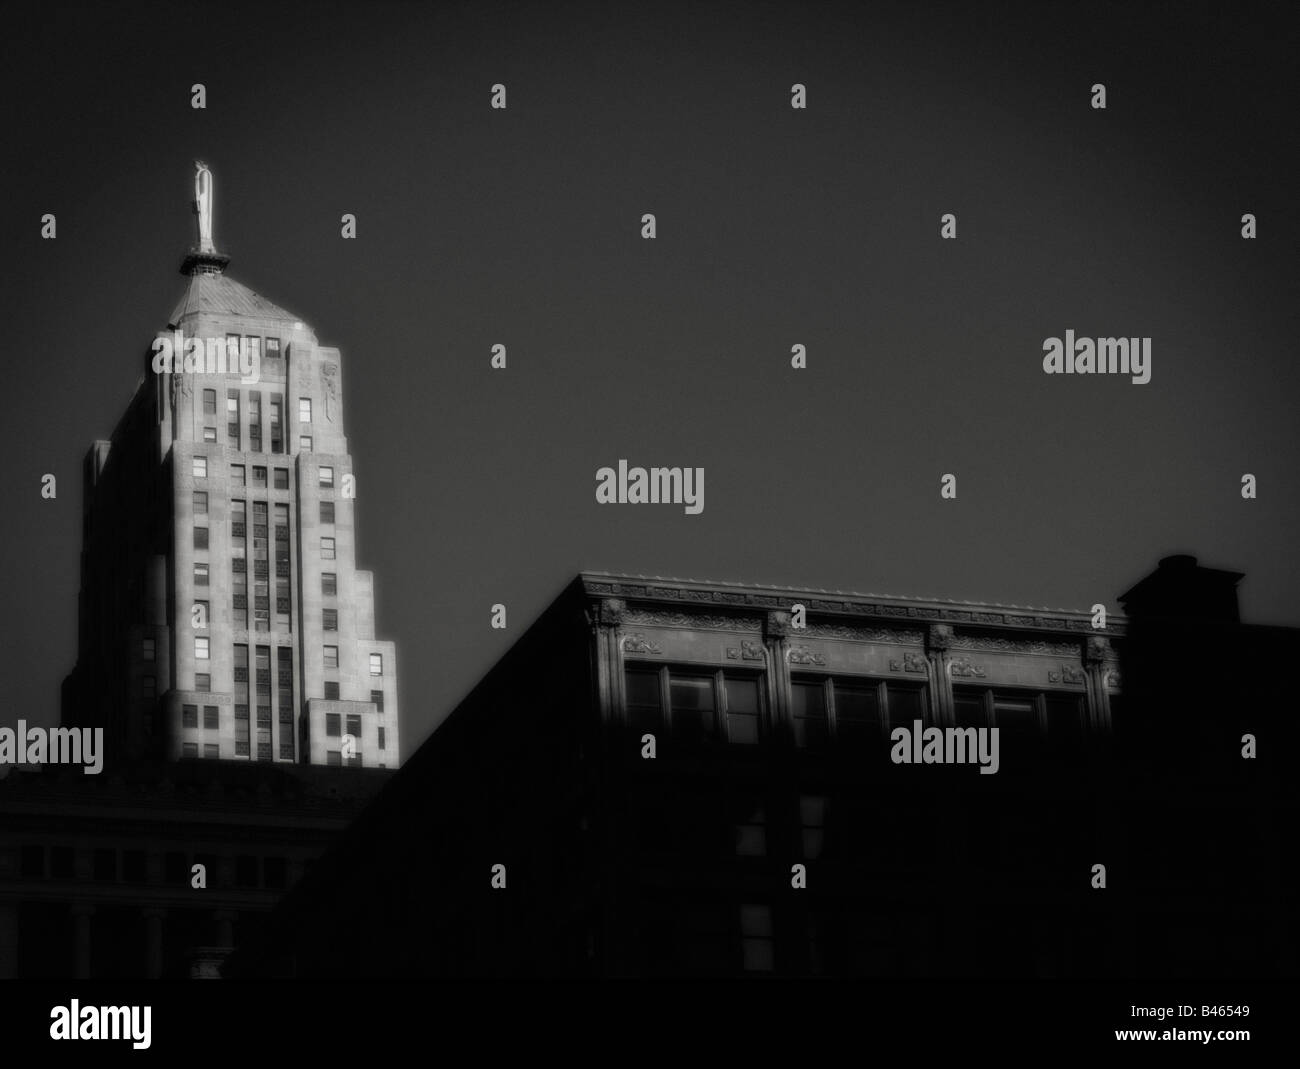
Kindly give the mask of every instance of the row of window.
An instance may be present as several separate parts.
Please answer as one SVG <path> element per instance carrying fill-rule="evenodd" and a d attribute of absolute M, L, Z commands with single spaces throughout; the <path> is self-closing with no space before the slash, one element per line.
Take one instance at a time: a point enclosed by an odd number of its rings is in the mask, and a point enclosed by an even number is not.
<path fill-rule="evenodd" d="M 727 672 L 640 666 L 626 670 L 626 710 L 628 722 L 638 733 L 668 731 L 675 740 L 751 744 L 761 741 L 768 721 L 764 677 Z M 796 745 L 805 749 L 872 745 L 889 738 L 893 728 L 928 720 L 929 712 L 924 687 L 868 678 L 797 676 L 791 680 L 792 724 Z M 1060 692 L 1039 692 L 959 687 L 954 688 L 955 715 L 959 727 L 997 727 L 1016 734 L 1049 734 L 1055 738 L 1078 736 L 1083 730 L 1085 713 L 1082 695 Z"/>
<path fill-rule="evenodd" d="M 335 485 L 335 474 L 333 466 L 322 465 L 318 469 L 318 486 L 323 489 L 332 489 Z M 231 464 L 231 484 L 238 486 L 248 486 L 248 466 L 241 464 Z M 208 457 L 195 455 L 192 459 L 192 476 L 196 478 L 208 478 Z M 268 467 L 255 464 L 252 468 L 252 486 L 256 488 L 266 488 Z M 275 489 L 289 489 L 289 470 L 285 468 L 272 468 Z"/>
<path fill-rule="evenodd" d="M 100 848 L 91 852 L 91 878 L 98 881 L 148 883 L 147 851 Z M 20 873 L 24 879 L 75 879 L 75 852 L 72 846 L 53 846 L 48 849 L 38 844 L 25 844 L 20 849 Z M 237 887 L 279 889 L 287 885 L 288 865 L 286 857 L 241 855 L 236 857 L 232 875 Z M 163 853 L 163 881 L 168 884 L 191 883 L 191 863 L 205 864 L 209 886 L 215 886 L 220 871 L 217 856 L 200 853 L 190 856 L 178 850 Z"/>

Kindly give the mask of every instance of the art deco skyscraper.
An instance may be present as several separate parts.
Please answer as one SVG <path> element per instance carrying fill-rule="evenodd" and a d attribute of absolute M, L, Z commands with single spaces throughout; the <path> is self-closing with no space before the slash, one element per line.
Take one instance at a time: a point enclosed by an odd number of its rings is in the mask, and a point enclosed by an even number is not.
<path fill-rule="evenodd" d="M 306 323 L 230 278 L 212 237 L 212 178 L 198 163 L 195 206 L 200 238 L 181 266 L 189 282 L 164 331 L 151 344 L 135 394 L 109 441 L 96 441 L 85 459 L 78 662 L 63 686 L 64 724 L 105 727 L 107 758 L 154 756 L 397 767 L 399 738 L 394 645 L 375 638 L 372 573 L 355 569 L 354 481 L 344 423 L 341 359 L 338 350 L 321 346 Z"/>

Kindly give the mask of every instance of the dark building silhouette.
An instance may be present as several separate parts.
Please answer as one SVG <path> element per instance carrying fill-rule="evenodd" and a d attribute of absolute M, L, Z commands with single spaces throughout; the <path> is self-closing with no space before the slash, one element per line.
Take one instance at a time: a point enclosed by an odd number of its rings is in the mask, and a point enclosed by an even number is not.
<path fill-rule="evenodd" d="M 1273 666 L 1298 649 L 1295 629 L 1243 627 L 1236 618 L 1235 576 L 1173 557 L 1125 596 L 1132 617 L 1111 616 L 1099 631 L 1089 614 L 586 574 L 575 580 L 441 726 L 227 967 L 227 975 L 703 975 L 958 976 L 1271 975 L 1296 972 L 1295 929 L 1287 914 L 1289 834 L 1297 809 L 1280 762 L 1243 758 L 1240 734 L 1254 728 L 1264 748 L 1275 747 L 1285 705 L 1268 706 L 1278 673 L 1245 670 L 1254 648 Z M 1000 727 L 1000 769 L 993 775 L 970 765 L 893 763 L 891 730 L 920 721 L 932 727 Z M 340 942 L 336 933 L 350 925 L 368 937 Z M 806 609 L 806 628 L 794 628 L 796 604 Z"/>

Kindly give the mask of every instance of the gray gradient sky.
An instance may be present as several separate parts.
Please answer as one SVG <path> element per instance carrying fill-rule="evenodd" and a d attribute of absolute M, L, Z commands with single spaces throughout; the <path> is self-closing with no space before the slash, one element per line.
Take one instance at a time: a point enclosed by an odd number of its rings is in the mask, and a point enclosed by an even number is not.
<path fill-rule="evenodd" d="M 11 114 L 3 203 L 7 361 L 2 430 L 10 680 L 0 721 L 54 719 L 60 681 L 75 659 L 81 459 L 92 439 L 108 436 L 132 392 L 140 355 L 184 287 L 176 267 L 193 238 L 192 158 L 205 159 L 216 175 L 216 236 L 234 277 L 301 316 L 343 354 L 348 433 L 358 476 L 359 566 L 375 570 L 379 635 L 397 641 L 406 755 L 580 568 L 1078 608 L 1108 602 L 1172 551 L 1243 572 L 1242 613 L 1251 622 L 1300 624 L 1297 371 L 1296 44 L 1282 5 L 1131 4 L 957 6 L 659 3 L 567 5 L 41 7 L 10 25 L 3 91 Z M 1152 382 L 1042 374 L 1042 340 L 1065 332 L 1152 337 Z M 595 470 L 618 462 L 705 467 L 705 510 L 596 504 Z M 511 629 L 490 630 L 489 606 L 508 604 Z M 39 239 L 41 213 L 58 213 L 58 240 Z M 939 240 L 942 213 L 958 214 L 958 241 Z M 488 369 L 494 342 L 509 346 L 509 370 Z M 939 500 L 942 473 L 958 474 L 958 500 Z M 58 500 L 40 499 L 41 473 L 58 474 Z M 492 83 L 508 85 L 508 110 L 488 108 Z M 358 215 L 358 240 L 339 238 L 341 213 Z M 1259 500 L 1240 499 L 1241 473 L 1258 476 Z M 207 84 L 208 110 L 190 110 L 192 82 Z M 1238 236 L 1244 211 L 1259 216 L 1258 240 Z M 639 238 L 641 213 L 657 214 L 658 239 Z M 808 85 L 808 110 L 788 106 L 794 81 Z M 1107 110 L 1089 108 L 1089 86 L 1107 84 Z M 789 369 L 794 343 L 808 346 L 808 370 Z"/>

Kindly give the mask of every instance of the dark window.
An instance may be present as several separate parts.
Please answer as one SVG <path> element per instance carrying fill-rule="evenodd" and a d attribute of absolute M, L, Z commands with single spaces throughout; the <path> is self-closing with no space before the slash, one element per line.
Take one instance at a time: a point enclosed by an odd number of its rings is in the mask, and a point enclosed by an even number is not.
<path fill-rule="evenodd" d="M 732 743 L 747 744 L 758 743 L 760 739 L 760 725 L 761 715 L 759 681 L 755 678 L 736 678 L 724 677 L 724 686 L 726 705 L 727 739 Z"/>
<path fill-rule="evenodd" d="M 197 759 L 198 755 L 198 747 L 196 743 L 187 742 L 182 745 L 182 757 L 185 759 Z"/>
<path fill-rule="evenodd" d="M 203 389 L 203 411 L 205 415 L 215 415 L 216 411 L 216 391 L 213 389 Z"/>
<path fill-rule="evenodd" d="M 51 849 L 50 856 L 50 872 L 52 878 L 61 879 L 71 879 L 74 875 L 74 852 L 72 847 L 64 846 L 56 846 Z"/>
<path fill-rule="evenodd" d="M 274 488 L 279 489 L 289 489 L 289 474 L 287 469 L 277 467 L 274 471 Z"/>
<path fill-rule="evenodd" d="M 340 714 L 334 713 L 326 713 L 326 735 L 329 737 L 338 737 L 341 733 L 341 718 Z"/>
<path fill-rule="evenodd" d="M 342 763 L 340 751 L 327 751 L 327 765 L 334 766 L 341 766 Z"/>
<path fill-rule="evenodd" d="M 331 524 L 335 523 L 335 503 L 332 501 L 320 501 L 320 522 L 323 524 Z"/>
<path fill-rule="evenodd" d="M 220 744 L 204 743 L 204 759 L 219 759 L 220 755 Z"/>
<path fill-rule="evenodd" d="M 835 735 L 838 744 L 852 746 L 868 746 L 881 738 L 881 724 L 878 687 L 873 684 L 860 685 L 835 679 L 832 685 Z"/>
<path fill-rule="evenodd" d="M 322 594 L 326 596 L 333 596 L 337 595 L 337 577 L 336 573 L 322 573 Z"/>
<path fill-rule="evenodd" d="M 208 510 L 208 493 L 204 491 L 193 491 L 193 511 L 195 515 L 207 514 Z"/>
<path fill-rule="evenodd" d="M 44 878 L 45 872 L 45 851 L 42 845 L 22 845 L 20 859 L 20 874 L 23 878 L 34 879 Z"/>
<path fill-rule="evenodd" d="M 219 728 L 219 715 L 217 707 L 209 706 L 204 706 L 204 728 L 208 730 L 213 730 Z"/>
<path fill-rule="evenodd" d="M 196 673 L 195 682 L 195 690 L 199 692 L 210 692 L 211 688 L 211 677 L 210 673 Z"/>
<path fill-rule="evenodd" d="M 339 700 L 339 683 L 336 681 L 326 681 L 324 684 L 324 696 L 326 700 Z"/>
<path fill-rule="evenodd" d="M 378 749 L 386 749 L 386 733 L 385 728 L 381 726 L 378 729 Z"/>
<path fill-rule="evenodd" d="M 323 612 L 323 630 L 328 631 L 338 631 L 338 611 L 335 609 L 325 609 Z"/>
<path fill-rule="evenodd" d="M 156 652 L 156 646 L 155 639 L 151 638 L 142 638 L 142 660 L 151 662 L 155 660 Z"/>
<path fill-rule="evenodd" d="M 361 717 L 358 715 L 348 715 L 346 719 L 346 732 L 355 738 L 359 738 L 362 732 L 361 723 Z"/>
<path fill-rule="evenodd" d="M 384 710 L 384 694 L 382 690 L 371 690 L 370 695 L 371 701 L 375 704 L 377 712 L 382 713 Z"/>
<path fill-rule="evenodd" d="M 205 550 L 209 548 L 209 528 L 196 526 L 193 532 L 194 548 Z"/>
<path fill-rule="evenodd" d="M 183 728 L 197 728 L 198 724 L 198 706 L 194 705 L 183 705 Z"/>
<path fill-rule="evenodd" d="M 128 850 L 123 852 L 123 879 L 128 882 L 137 883 L 147 882 L 147 856 L 144 850 Z"/>
<path fill-rule="evenodd" d="M 670 702 L 672 731 L 674 739 L 687 742 L 709 741 L 717 738 L 716 710 L 713 679 L 709 677 L 681 677 L 670 677 Z"/>
<path fill-rule="evenodd" d="M 796 746 L 818 750 L 829 743 L 829 723 L 824 682 L 792 681 L 792 698 L 793 726 Z"/>
<path fill-rule="evenodd" d="M 194 566 L 194 584 L 197 586 L 209 586 L 209 565 L 206 563 L 200 563 L 196 562 Z"/>
<path fill-rule="evenodd" d="M 263 874 L 264 886 L 269 889 L 281 889 L 287 886 L 287 860 L 282 857 L 265 857 L 263 861 Z"/>

